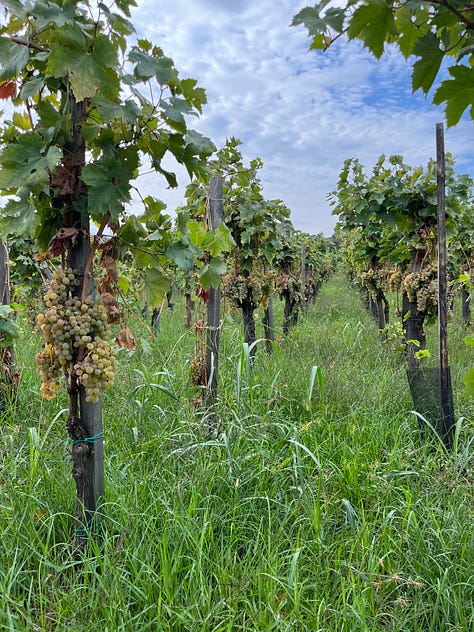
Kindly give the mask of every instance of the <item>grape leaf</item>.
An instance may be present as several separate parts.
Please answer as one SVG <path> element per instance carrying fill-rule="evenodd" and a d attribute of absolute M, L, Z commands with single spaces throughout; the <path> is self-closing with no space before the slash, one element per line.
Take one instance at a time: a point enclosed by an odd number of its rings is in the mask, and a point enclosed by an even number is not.
<path fill-rule="evenodd" d="M 444 54 L 440 48 L 438 39 L 434 33 L 429 32 L 418 40 L 413 49 L 413 54 L 421 58 L 413 64 L 412 85 L 413 91 L 420 89 L 426 94 L 432 86 L 440 67 Z"/>
<path fill-rule="evenodd" d="M 349 39 L 357 38 L 362 40 L 365 46 L 373 53 L 376 58 L 380 58 L 384 50 L 385 43 L 389 37 L 397 33 L 393 14 L 391 4 L 382 0 L 368 0 L 368 3 L 363 5 L 356 9 L 353 15 L 349 26 L 348 33 Z"/>
<path fill-rule="evenodd" d="M 151 268 L 143 270 L 142 285 L 142 301 L 152 309 L 161 305 L 170 286 L 170 279 L 164 276 L 162 272 L 155 268 Z"/>
<path fill-rule="evenodd" d="M 112 44 L 104 36 L 95 38 L 93 52 L 88 52 L 76 46 L 64 46 L 61 42 L 53 43 L 48 58 L 46 70 L 51 76 L 59 78 L 68 77 L 77 102 L 92 97 L 100 90 L 101 94 L 113 98 L 118 94 L 118 85 L 117 78 L 113 73 L 109 72 L 109 68 L 113 68 L 116 64 L 116 53 Z"/>
<path fill-rule="evenodd" d="M 10 39 L 4 37 L 0 37 L 0 58 L 4 61 L 0 69 L 0 81 L 3 81 L 16 78 L 26 66 L 29 60 L 30 51 L 28 47 L 11 41 Z"/>
<path fill-rule="evenodd" d="M 36 29 L 41 30 L 53 24 L 59 28 L 61 28 L 74 21 L 74 7 L 73 3 L 65 2 L 63 6 L 51 2 L 42 2 L 36 0 L 31 10 L 32 15 L 36 18 L 35 25 Z"/>
<path fill-rule="evenodd" d="M 39 220 L 34 208 L 28 200 L 9 200 L 5 206 L 1 209 L 0 220 L 0 234 L 2 238 L 6 240 L 10 235 L 15 237 L 26 236 L 31 237 L 37 227 Z"/>
<path fill-rule="evenodd" d="M 123 105 L 105 97 L 103 94 L 97 94 L 91 101 L 98 111 L 103 122 L 106 123 L 113 121 L 115 119 L 122 119 L 131 125 L 135 124 L 141 114 L 141 110 L 133 101 L 128 101 Z"/>
<path fill-rule="evenodd" d="M 446 103 L 446 118 L 449 127 L 457 124 L 465 110 L 470 107 L 470 115 L 474 120 L 474 68 L 461 65 L 450 68 L 449 72 L 453 78 L 443 81 L 435 93 L 433 101 L 436 104 Z"/>
<path fill-rule="evenodd" d="M 220 275 L 226 271 L 227 267 L 224 261 L 217 259 L 212 259 L 209 263 L 203 266 L 198 272 L 199 280 L 201 285 L 204 290 L 208 290 L 212 287 L 216 288 L 219 287 L 220 281 Z"/>
<path fill-rule="evenodd" d="M 0 171 L 0 188 L 14 191 L 20 187 L 28 187 L 34 192 L 47 191 L 49 187 L 49 174 L 60 161 L 63 152 L 57 147 L 51 146 L 44 154 L 44 142 L 39 132 L 29 132 L 18 136 L 17 142 L 6 145 L 0 155 L 0 163 L 2 167 Z"/>
<path fill-rule="evenodd" d="M 463 380 L 465 385 L 465 392 L 467 396 L 474 397 L 474 368 L 472 368 L 468 370 L 468 372 L 463 376 Z"/>
<path fill-rule="evenodd" d="M 314 7 L 308 7 L 304 8 L 298 13 L 294 17 L 292 21 L 292 26 L 297 26 L 303 24 L 307 29 L 310 35 L 313 36 L 326 31 L 326 24 L 325 20 L 321 18 L 318 4 Z"/>
<path fill-rule="evenodd" d="M 183 241 L 179 241 L 170 245 L 166 251 L 166 257 L 172 260 L 182 271 L 187 272 L 191 271 L 195 264 L 197 255 L 199 257 L 200 252 L 196 247 L 189 243 L 186 245 Z"/>

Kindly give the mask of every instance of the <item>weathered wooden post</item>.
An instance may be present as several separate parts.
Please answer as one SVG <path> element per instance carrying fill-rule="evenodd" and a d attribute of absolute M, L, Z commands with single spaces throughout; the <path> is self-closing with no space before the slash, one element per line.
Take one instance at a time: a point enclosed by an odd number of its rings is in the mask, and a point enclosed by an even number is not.
<path fill-rule="evenodd" d="M 462 320 L 464 325 L 469 326 L 471 323 L 471 294 L 463 282 L 461 289 L 462 314 Z"/>
<path fill-rule="evenodd" d="M 0 394 L 0 410 L 2 410 L 8 398 L 9 392 L 15 386 L 16 378 L 14 374 L 14 349 L 12 344 L 10 346 L 0 349 L 1 365 L 2 373 L 0 383 L 1 387 Z M 7 244 L 0 240 L 0 305 L 10 305 L 9 259 Z"/>
<path fill-rule="evenodd" d="M 264 317 L 262 321 L 264 329 L 265 343 L 265 348 L 267 353 L 273 353 L 273 343 L 275 339 L 275 328 L 274 313 L 273 298 L 271 295 L 268 299 L 267 305 L 264 311 Z"/>
<path fill-rule="evenodd" d="M 9 258 L 7 245 L 4 241 L 0 240 L 0 305 L 10 305 L 10 294 L 9 271 Z M 3 349 L 3 362 L 8 359 L 7 365 L 13 365 L 13 347 L 9 347 L 8 349 Z"/>
<path fill-rule="evenodd" d="M 300 278 L 301 282 L 304 301 L 303 306 L 306 306 L 308 297 L 307 294 L 307 290 L 306 286 L 307 282 L 306 265 L 306 245 L 302 243 L 301 250 L 301 259 Z"/>
<path fill-rule="evenodd" d="M 446 241 L 445 206 L 445 164 L 444 131 L 442 123 L 437 123 L 436 128 L 437 172 L 437 200 L 438 222 L 438 308 L 439 330 L 439 356 L 440 408 L 442 417 L 440 425 L 442 434 L 442 438 L 447 448 L 451 448 L 453 443 L 454 418 L 452 388 L 448 360 L 447 329 L 448 308 L 447 303 Z"/>
<path fill-rule="evenodd" d="M 68 424 L 72 445 L 73 475 L 76 483 L 77 503 L 75 514 L 76 522 L 75 539 L 78 544 L 83 545 L 88 538 L 88 529 L 95 516 L 98 507 L 104 495 L 104 453 L 102 411 L 102 399 L 95 403 L 87 402 L 84 386 L 79 385 L 79 415 L 81 430 L 75 429 L 79 434 L 74 434 L 73 426 Z M 87 296 L 94 296 L 95 290 L 91 271 L 88 278 L 84 280 L 84 275 L 90 251 L 89 219 L 87 214 L 81 214 L 81 224 L 82 236 L 73 248 L 71 254 L 71 266 L 78 271 L 78 277 L 81 282 L 77 290 L 81 292 L 82 282 L 87 283 Z"/>
<path fill-rule="evenodd" d="M 207 326 L 206 349 L 206 374 L 207 378 L 206 405 L 208 412 L 207 420 L 210 427 L 215 427 L 217 424 L 215 409 L 217 398 L 218 376 L 218 364 L 220 337 L 220 316 L 221 290 L 219 286 L 216 288 L 211 288 L 209 292 L 209 299 L 207 305 Z M 209 222 L 211 230 L 215 230 L 224 221 L 223 195 L 222 188 L 223 190 L 222 179 L 218 176 L 212 176 L 210 180 L 209 191 Z"/>
<path fill-rule="evenodd" d="M 267 354 L 273 353 L 273 345 L 275 338 L 275 329 L 274 310 L 273 297 L 269 295 L 266 306 L 264 309 L 264 316 L 262 320 L 264 331 L 265 343 L 265 347 Z M 268 267 L 264 263 L 264 268 L 265 272 L 268 272 Z"/>
<path fill-rule="evenodd" d="M 73 475 L 75 481 L 77 497 L 75 515 L 76 521 L 75 542 L 83 547 L 88 538 L 88 531 L 104 492 L 104 470 L 102 414 L 101 399 L 96 403 L 86 402 L 85 387 L 72 378 L 68 386 L 69 396 L 69 415 L 67 427 L 72 447 Z M 91 252 L 89 218 L 88 213 L 75 210 L 75 203 L 88 193 L 80 177 L 82 170 L 86 163 L 85 144 L 81 125 L 87 120 L 87 100 L 72 103 L 72 124 L 73 136 L 64 149 L 62 169 L 69 175 L 70 188 L 66 188 L 62 196 L 67 222 L 71 228 L 77 230 L 76 239 L 69 252 L 68 263 L 76 272 L 80 282 L 75 291 L 82 301 L 88 296 L 93 297 L 95 292 L 92 273 L 92 266 L 89 260 Z"/>

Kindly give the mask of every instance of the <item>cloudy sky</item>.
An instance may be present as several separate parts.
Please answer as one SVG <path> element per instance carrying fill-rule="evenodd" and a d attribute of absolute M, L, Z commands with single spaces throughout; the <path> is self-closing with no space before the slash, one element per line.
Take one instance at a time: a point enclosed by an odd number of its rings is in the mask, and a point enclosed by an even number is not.
<path fill-rule="evenodd" d="M 182 77 L 193 77 L 206 89 L 208 101 L 201 118 L 191 121 L 191 127 L 210 137 L 219 148 L 233 135 L 243 140 L 241 150 L 246 162 L 257 156 L 263 159 L 264 167 L 260 174 L 266 199 L 282 199 L 291 210 L 293 225 L 306 232 L 331 234 L 336 220 L 326 198 L 328 192 L 334 190 L 345 158 L 358 157 L 368 172 L 380 154 L 402 154 L 409 165 L 416 166 L 435 156 L 435 125 L 443 120 L 443 113 L 420 94 L 411 95 L 410 67 L 395 50 L 389 50 L 379 62 L 355 44 L 340 40 L 326 53 L 308 52 L 309 40 L 303 27 L 290 27 L 292 16 L 312 2 L 296 0 L 138 0 L 139 6 L 133 10 L 132 19 L 139 35 L 162 47 L 166 55 L 172 57 Z M 445 149 L 455 155 L 458 172 L 474 173 L 474 125 L 466 116 L 456 128 L 446 130 Z M 188 181 L 186 173 L 179 172 L 179 190 L 167 191 L 161 180 L 141 179 L 140 186 L 165 201 L 170 212 L 183 201 L 182 193 Z"/>

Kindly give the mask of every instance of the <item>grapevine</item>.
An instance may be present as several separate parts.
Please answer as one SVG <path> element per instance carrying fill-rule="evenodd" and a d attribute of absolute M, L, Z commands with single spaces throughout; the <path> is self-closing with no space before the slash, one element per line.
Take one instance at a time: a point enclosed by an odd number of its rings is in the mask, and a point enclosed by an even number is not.
<path fill-rule="evenodd" d="M 60 268 L 55 270 L 48 290 L 44 298 L 46 308 L 44 312 L 38 315 L 38 324 L 46 341 L 43 350 L 36 355 L 36 362 L 39 368 L 42 381 L 40 390 L 46 399 L 54 399 L 56 389 L 60 386 L 62 377 L 66 378 L 69 388 L 74 379 L 85 388 L 87 402 L 97 402 L 102 392 L 113 385 L 117 365 L 116 352 L 106 341 L 110 334 L 110 328 L 107 322 L 107 312 L 101 304 L 94 304 L 90 296 L 83 302 L 72 293 L 79 283 L 75 272 L 71 268 L 65 269 Z"/>

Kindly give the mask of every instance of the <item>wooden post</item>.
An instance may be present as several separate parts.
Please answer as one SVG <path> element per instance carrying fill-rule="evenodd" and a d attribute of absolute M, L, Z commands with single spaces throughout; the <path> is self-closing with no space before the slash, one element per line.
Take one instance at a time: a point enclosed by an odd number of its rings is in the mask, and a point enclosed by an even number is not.
<path fill-rule="evenodd" d="M 10 305 L 10 293 L 9 270 L 9 258 L 7 245 L 4 241 L 0 240 L 0 304 L 5 305 Z M 11 368 L 13 368 L 14 362 L 13 347 L 9 347 L 8 349 L 3 349 L 3 363 L 7 365 Z"/>
<path fill-rule="evenodd" d="M 275 326 L 274 315 L 273 298 L 271 295 L 268 299 L 267 307 L 264 310 L 264 317 L 262 322 L 264 327 L 265 343 L 266 352 L 270 355 L 273 351 L 273 343 L 275 339 Z"/>
<path fill-rule="evenodd" d="M 439 336 L 440 406 L 442 417 L 441 429 L 446 447 L 451 448 L 453 439 L 454 419 L 452 400 L 452 391 L 450 379 L 448 360 L 447 331 L 447 318 L 448 314 L 447 301 L 446 245 L 445 204 L 445 157 L 443 124 L 439 122 L 436 126 L 437 172 L 437 199 L 438 221 L 438 302 Z"/>
<path fill-rule="evenodd" d="M 303 306 L 306 306 L 307 302 L 307 291 L 306 285 L 307 281 L 306 274 L 306 248 L 305 244 L 302 244 L 301 249 L 301 258 L 300 279 L 302 287 L 303 297 L 303 302 L 304 300 Z"/>
<path fill-rule="evenodd" d="M 102 399 L 95 403 L 86 402 L 85 388 L 80 384 L 79 391 L 79 407 L 81 424 L 86 433 L 87 438 L 95 437 L 91 442 L 85 441 L 86 450 L 80 440 L 76 439 L 73 448 L 74 475 L 77 487 L 79 482 L 75 475 L 77 468 L 74 456 L 75 448 L 78 452 L 79 460 L 82 460 L 82 476 L 81 487 L 77 488 L 76 526 L 76 540 L 86 540 L 88 535 L 85 531 L 93 518 L 104 494 L 104 453 L 102 411 Z M 79 272 L 80 284 L 77 291 L 81 289 L 86 262 L 90 253 L 89 220 L 87 214 L 81 214 L 81 225 L 83 237 L 78 240 L 71 253 L 71 266 Z M 95 292 L 92 274 L 87 281 L 87 296 L 94 296 Z"/>
<path fill-rule="evenodd" d="M 15 386 L 14 355 L 14 348 L 12 344 L 10 347 L 0 349 L 0 354 L 1 362 L 0 369 L 2 373 L 0 377 L 0 411 L 2 411 L 8 399 L 10 392 L 12 392 Z M 10 305 L 9 257 L 8 250 L 6 242 L 0 240 L 0 304 L 5 305 Z"/>
<path fill-rule="evenodd" d="M 76 484 L 75 543 L 83 548 L 88 538 L 88 531 L 104 492 L 104 469 L 101 401 L 94 403 L 86 402 L 85 388 L 72 378 L 68 386 L 69 394 L 69 415 L 67 427 L 72 445 L 73 476 Z M 83 287 L 86 288 L 86 296 L 94 297 L 95 292 L 92 272 L 85 278 L 88 259 L 91 251 L 89 217 L 87 211 L 77 211 L 74 204 L 88 193 L 80 177 L 86 162 L 85 142 L 82 132 L 82 126 L 87 119 L 88 105 L 87 101 L 76 102 L 72 96 L 71 112 L 73 136 L 64 148 L 62 168 L 68 175 L 71 186 L 61 195 L 65 211 L 65 226 L 77 229 L 77 239 L 69 252 L 68 263 L 77 272 L 80 283 L 74 292 L 79 296 L 83 295 Z"/>
<path fill-rule="evenodd" d="M 206 374 L 208 382 L 207 384 L 206 405 L 209 411 L 208 423 L 211 427 L 215 427 L 217 423 L 215 412 L 215 406 L 217 398 L 218 372 L 218 362 L 220 338 L 220 316 L 221 288 L 210 288 L 209 299 L 207 305 L 207 328 L 206 351 Z M 223 196 L 222 189 L 223 187 L 221 178 L 217 176 L 212 176 L 210 180 L 209 191 L 209 222 L 211 230 L 215 230 L 224 221 Z"/>

